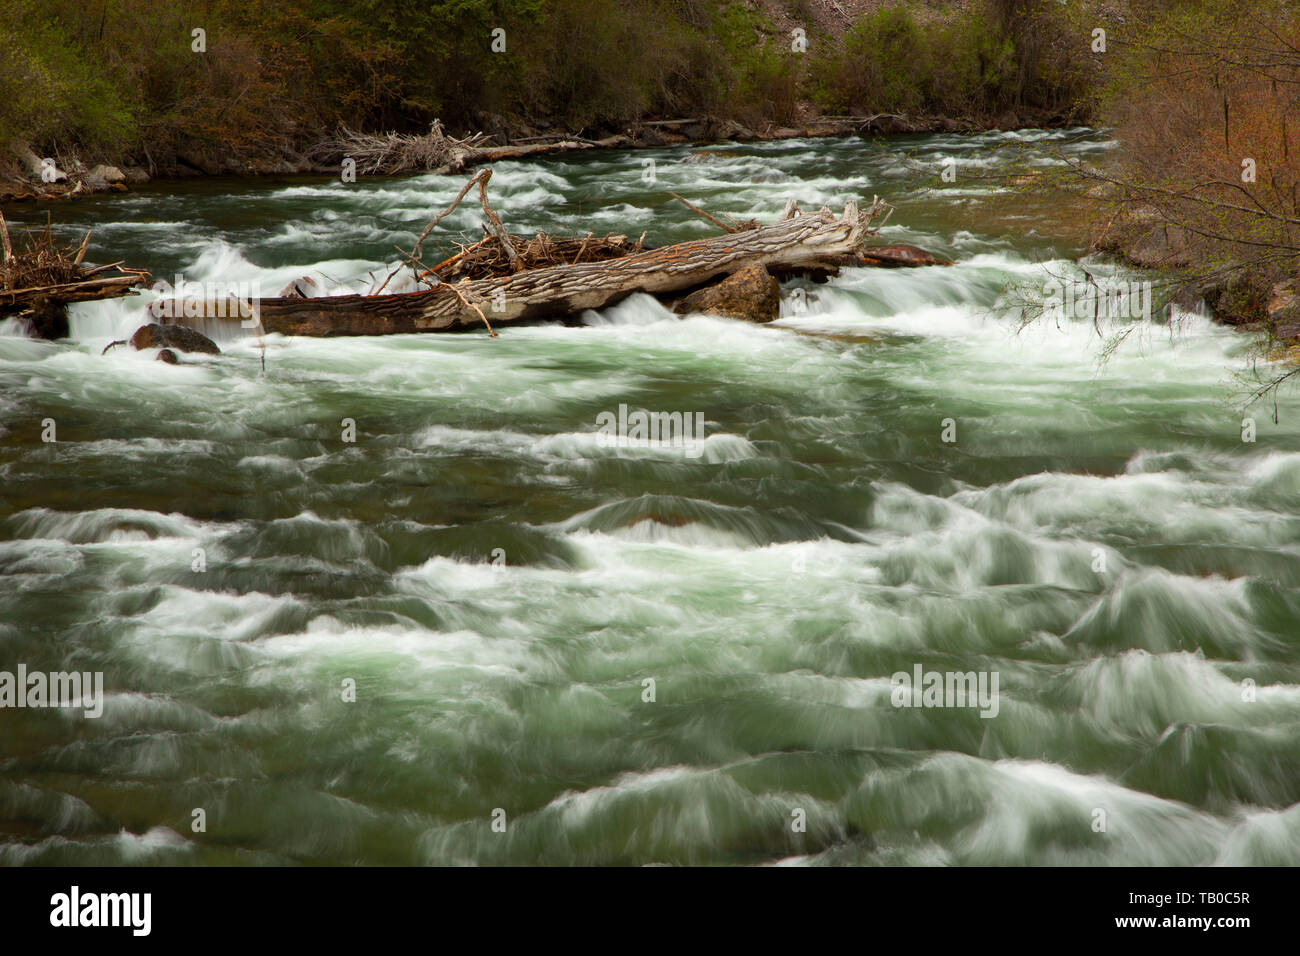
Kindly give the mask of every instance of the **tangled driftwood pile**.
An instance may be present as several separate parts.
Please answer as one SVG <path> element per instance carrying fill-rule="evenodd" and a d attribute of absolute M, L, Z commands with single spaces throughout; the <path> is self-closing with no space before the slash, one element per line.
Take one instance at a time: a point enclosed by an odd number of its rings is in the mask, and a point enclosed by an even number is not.
<path fill-rule="evenodd" d="M 356 163 L 356 172 L 360 175 L 384 175 L 433 170 L 453 165 L 460 157 L 477 147 L 487 136 L 479 132 L 460 140 L 445 133 L 440 122 L 435 121 L 428 134 L 414 135 L 391 133 L 382 135 L 362 133 L 341 125 L 334 135 L 314 146 L 306 155 L 309 160 L 322 165 L 341 165 L 344 160 L 351 159 Z"/>
<path fill-rule="evenodd" d="M 149 272 L 124 267 L 121 261 L 91 268 L 82 264 L 91 236 L 90 232 L 78 243 L 62 246 L 55 242 L 49 224 L 40 232 L 25 231 L 22 249 L 16 249 L 4 216 L 0 213 L 0 316 L 15 316 L 26 321 L 34 335 L 44 338 L 61 338 L 68 334 L 66 305 L 71 302 L 118 297 L 131 294 L 150 280 Z"/>
<path fill-rule="evenodd" d="M 435 120 L 427 134 L 415 135 L 395 133 L 366 134 L 341 126 L 335 134 L 310 149 L 304 157 L 318 166 L 340 167 L 348 159 L 355 162 L 357 175 L 389 175 L 424 171 L 455 173 L 484 163 L 549 153 L 591 149 L 616 145 L 617 136 L 602 140 L 589 140 L 573 137 L 538 143 L 492 146 L 487 144 L 492 137 L 478 131 L 459 139 L 446 133 L 440 121 Z"/>
<path fill-rule="evenodd" d="M 603 261 L 642 251 L 644 234 L 634 242 L 624 235 L 572 237 L 553 237 L 543 232 L 530 239 L 509 235 L 506 240 L 514 251 L 514 257 L 507 255 L 496 236 L 488 236 L 470 245 L 462 246 L 460 251 L 420 275 L 436 275 L 444 281 L 457 281 L 464 278 L 477 279 L 508 276 L 515 272 L 514 263 L 519 262 L 524 270 L 554 266 Z"/>

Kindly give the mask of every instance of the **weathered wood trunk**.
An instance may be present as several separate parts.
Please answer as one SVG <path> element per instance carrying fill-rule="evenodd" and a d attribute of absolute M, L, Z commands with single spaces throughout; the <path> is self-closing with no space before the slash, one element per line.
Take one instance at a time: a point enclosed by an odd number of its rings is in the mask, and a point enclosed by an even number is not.
<path fill-rule="evenodd" d="M 269 333 L 311 336 L 377 335 L 419 332 L 447 332 L 483 327 L 477 305 L 495 326 L 526 320 L 558 317 L 610 305 L 636 292 L 665 293 L 689 289 L 752 264 L 781 268 L 813 266 L 856 253 L 870 232 L 869 224 L 883 203 L 862 214 L 852 202 L 840 218 L 824 209 L 819 213 L 793 216 L 768 226 L 707 239 L 693 240 L 604 261 L 528 270 L 506 277 L 462 281 L 453 289 L 445 284 L 422 292 L 391 295 L 261 299 L 258 308 L 262 328 Z M 151 303 L 150 311 L 163 322 L 185 311 L 175 300 Z"/>
<path fill-rule="evenodd" d="M 461 172 L 475 166 L 510 159 L 518 159 L 563 152 L 587 150 L 621 145 L 620 141 L 627 137 L 611 137 L 606 140 L 595 141 L 564 138 L 553 142 L 486 147 L 471 147 L 458 151 L 451 162 L 435 171 L 445 173 Z"/>
<path fill-rule="evenodd" d="M 45 286 L 11 290 L 0 288 L 0 315 L 19 312 L 51 302 L 59 304 L 114 298 L 138 294 L 136 290 L 144 283 L 138 277 L 128 276 L 84 280 Z"/>

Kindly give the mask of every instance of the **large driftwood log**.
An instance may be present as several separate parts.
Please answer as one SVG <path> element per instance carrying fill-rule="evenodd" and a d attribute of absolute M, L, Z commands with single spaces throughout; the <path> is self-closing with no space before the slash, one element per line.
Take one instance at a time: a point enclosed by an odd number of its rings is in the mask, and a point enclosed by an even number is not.
<path fill-rule="evenodd" d="M 585 150 L 617 145 L 612 137 L 607 141 L 592 141 L 567 138 L 552 142 L 523 145 L 512 145 L 489 147 L 474 146 L 457 151 L 449 162 L 435 171 L 445 173 L 460 172 L 474 166 L 510 159 L 518 159 L 562 152 Z"/>
<path fill-rule="evenodd" d="M 9 290 L 0 288 L 0 315 L 23 310 L 44 302 L 67 303 L 113 298 L 137 294 L 137 289 L 145 283 L 138 275 L 84 280 L 45 286 Z"/>
<path fill-rule="evenodd" d="M 864 213 L 851 202 L 839 218 L 825 208 L 816 214 L 794 215 L 774 224 L 714 238 L 693 240 L 604 261 L 527 270 L 510 276 L 464 281 L 452 286 L 444 284 L 422 292 L 375 296 L 349 295 L 306 299 L 292 298 L 261 299 L 257 309 L 264 332 L 306 336 L 337 336 L 459 331 L 483 326 L 479 308 L 486 312 L 494 326 L 533 319 L 553 318 L 608 306 L 636 292 L 663 293 L 685 290 L 753 264 L 780 269 L 816 267 L 857 252 L 871 232 L 870 223 L 886 205 L 878 200 Z M 150 312 L 164 322 L 186 313 L 182 305 L 173 299 L 151 303 Z"/>

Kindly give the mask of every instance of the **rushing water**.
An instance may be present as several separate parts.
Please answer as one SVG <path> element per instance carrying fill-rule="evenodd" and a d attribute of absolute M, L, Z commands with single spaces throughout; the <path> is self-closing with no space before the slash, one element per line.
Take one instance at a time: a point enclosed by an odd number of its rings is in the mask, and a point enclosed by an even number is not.
<path fill-rule="evenodd" d="M 1195 316 L 1143 323 L 1105 364 L 1092 321 L 1039 321 L 1018 335 L 999 307 L 1008 286 L 1071 271 L 1079 239 L 1071 210 L 1033 203 L 976 176 L 1045 166 L 1049 144 L 1086 156 L 1109 148 L 1092 133 L 1076 131 L 893 141 L 813 141 L 719 147 L 713 162 L 682 162 L 688 151 L 626 152 L 495 167 L 493 202 L 515 232 L 625 232 L 658 244 L 711 231 L 666 196 L 673 190 L 716 211 L 770 219 L 792 195 L 806 207 L 879 194 L 898 205 L 881 239 L 915 243 L 960 261 L 950 269 L 850 270 L 828 284 L 785 283 L 788 315 L 772 327 L 672 314 L 638 296 L 583 322 L 470 334 L 324 340 L 223 336 L 223 354 L 172 367 L 107 343 L 141 324 L 141 299 L 77 306 L 71 344 L 0 336 L 0 669 L 103 671 L 107 698 L 99 720 L 66 710 L 0 709 L 0 863 L 558 863 L 1172 864 L 1300 863 L 1300 402 L 1256 411 L 1257 442 L 1242 442 L 1242 412 L 1226 399 L 1248 342 Z M 268 293 L 303 273 L 348 283 L 376 274 L 458 190 L 460 180 L 421 177 L 391 181 L 169 185 L 59 209 L 69 234 L 93 223 L 92 260 L 126 259 L 163 277 L 259 281 Z M 596 416 L 619 406 L 704 414 L 707 440 L 696 458 L 661 444 L 608 448 L 596 440 Z M 997 674 L 998 709 L 894 707 L 890 675 L 923 671 Z M 480 215 L 466 203 L 445 225 L 473 237 Z M 948 156 L 958 160 L 954 185 L 918 176 Z"/>

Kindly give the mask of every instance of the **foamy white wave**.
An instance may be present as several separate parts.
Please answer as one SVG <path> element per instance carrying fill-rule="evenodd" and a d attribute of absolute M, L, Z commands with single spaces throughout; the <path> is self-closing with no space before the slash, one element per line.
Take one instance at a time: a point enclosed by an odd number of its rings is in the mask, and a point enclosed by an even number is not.
<path fill-rule="evenodd" d="M 106 540 L 122 526 L 144 529 L 153 538 L 196 538 L 223 526 L 206 524 L 180 514 L 165 514 L 139 509 L 122 509 L 112 508 L 78 512 L 59 512 L 43 508 L 37 508 L 21 512 L 8 519 L 15 532 L 24 539 L 43 539 L 67 541 L 73 543 L 89 543 Z"/>
<path fill-rule="evenodd" d="M 1295 722 L 1300 701 L 1300 688 L 1285 685 L 1256 687 L 1254 701 L 1243 693 L 1243 683 L 1224 674 L 1221 668 L 1198 653 L 1184 652 L 1153 654 L 1143 650 L 1130 650 L 1116 657 L 1099 657 L 1072 669 L 1059 691 L 1077 712 L 1105 728 L 1133 734 L 1156 735 L 1167 731 L 1174 721 L 1246 727 Z"/>

